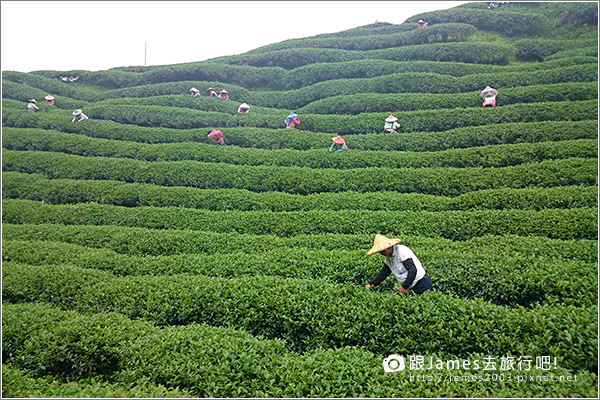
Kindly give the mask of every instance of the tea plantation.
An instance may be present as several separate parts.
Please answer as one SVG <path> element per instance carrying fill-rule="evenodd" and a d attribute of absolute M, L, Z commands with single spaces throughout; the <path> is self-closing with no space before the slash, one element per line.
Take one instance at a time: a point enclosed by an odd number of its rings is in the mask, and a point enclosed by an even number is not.
<path fill-rule="evenodd" d="M 483 2 L 414 16 L 399 24 L 383 22 L 334 33 L 276 43 L 238 55 L 176 65 L 113 68 L 105 71 L 2 71 L 2 397 L 585 397 L 598 398 L 598 4 L 594 2 L 508 3 L 492 10 Z M 433 281 L 433 292 L 399 295 L 393 275 L 375 289 L 364 286 L 381 269 L 382 255 L 366 256 L 376 234 L 400 239 L 418 256 Z M 499 90 L 497 107 L 482 107 L 481 90 L 489 85 Z M 384 119 L 392 114 L 398 118 L 398 134 L 382 134 Z M 229 91 L 229 99 L 209 98 L 203 92 L 208 86 Z M 333 136 L 344 137 L 349 150 L 330 154 Z M 222 130 L 226 146 L 216 146 L 207 136 L 212 129 Z M 302 122 L 294 129 L 285 129 L 284 119 L 293 110 Z M 74 109 L 80 109 L 91 119 L 71 123 Z M 28 98 L 38 99 L 39 112 L 26 112 Z M 390 355 L 403 356 L 405 369 L 394 368 Z M 242 101 L 251 106 L 248 115 L 236 112 Z M 55 105 L 40 104 L 48 93 L 55 97 Z M 199 88 L 203 96 L 191 98 L 190 87 Z M 79 76 L 75 82 L 61 81 L 60 76 Z M 419 18 L 430 24 L 417 30 Z"/>

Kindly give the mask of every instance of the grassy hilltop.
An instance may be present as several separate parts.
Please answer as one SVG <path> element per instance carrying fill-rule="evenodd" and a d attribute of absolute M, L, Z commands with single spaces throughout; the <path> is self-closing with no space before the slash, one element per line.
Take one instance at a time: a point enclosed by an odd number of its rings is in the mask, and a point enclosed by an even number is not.
<path fill-rule="evenodd" d="M 413 16 L 402 23 L 381 22 L 340 32 L 274 43 L 242 54 L 183 64 L 113 68 L 105 71 L 2 71 L 2 353 L 3 397 L 598 397 L 598 4 L 594 2 L 510 2 L 492 10 L 483 2 Z M 365 257 L 376 233 L 399 238 L 416 253 L 430 276 L 435 290 L 421 296 L 397 294 L 392 276 L 374 290 L 363 287 L 381 268 L 382 257 Z M 229 90 L 230 99 L 190 97 L 189 88 Z M 488 85 L 499 90 L 498 107 L 482 107 L 480 91 Z M 384 372 L 384 359 L 396 353 L 406 360 L 404 371 Z M 27 113 L 27 99 L 40 99 L 51 93 L 57 103 Z M 330 155 L 328 149 L 337 134 L 345 139 L 350 150 Z M 398 116 L 398 134 L 381 134 L 385 117 Z M 215 146 L 206 135 L 213 129 L 222 130 L 226 146 Z M 294 129 L 285 129 L 284 118 L 293 110 L 302 122 Z M 72 110 L 81 109 L 91 119 L 72 124 Z M 236 113 L 242 101 L 250 105 L 249 114 Z M 429 27 L 416 29 L 418 19 L 429 21 Z"/>

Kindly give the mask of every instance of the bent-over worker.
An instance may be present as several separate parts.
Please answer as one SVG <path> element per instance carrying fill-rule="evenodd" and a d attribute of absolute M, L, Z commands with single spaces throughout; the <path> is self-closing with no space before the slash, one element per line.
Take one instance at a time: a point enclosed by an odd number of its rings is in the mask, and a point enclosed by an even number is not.
<path fill-rule="evenodd" d="M 242 103 L 238 108 L 238 113 L 243 114 L 245 114 L 249 112 L 249 107 L 246 103 Z"/>
<path fill-rule="evenodd" d="M 289 129 L 295 128 L 295 125 L 300 124 L 300 120 L 297 118 L 297 114 L 291 112 L 285 120 L 286 128 Z"/>
<path fill-rule="evenodd" d="M 367 256 L 379 253 L 385 256 L 384 265 L 380 272 L 365 286 L 368 290 L 372 285 L 378 285 L 392 273 L 401 285 L 398 289 L 399 292 L 405 294 L 409 288 L 416 294 L 421 294 L 428 290 L 432 290 L 431 280 L 424 269 L 421 263 L 413 252 L 407 246 L 399 245 L 400 239 L 390 239 L 381 235 L 376 235 L 373 247 L 367 252 Z"/>
<path fill-rule="evenodd" d="M 485 86 L 487 87 L 480 93 L 484 100 L 483 105 L 484 108 L 487 105 L 491 105 L 496 108 L 496 99 L 498 94 L 497 90 L 489 86 Z"/>
<path fill-rule="evenodd" d="M 223 134 L 221 131 L 213 129 L 208 135 L 208 137 L 211 139 L 215 139 L 214 144 L 219 145 L 224 145 Z"/>
<path fill-rule="evenodd" d="M 339 136 L 332 138 L 333 143 L 330 148 L 329 150 L 330 154 L 332 152 L 337 153 L 341 151 L 347 150 L 348 148 L 343 139 Z"/>
<path fill-rule="evenodd" d="M 192 96 L 192 98 L 198 97 L 200 95 L 200 91 L 197 88 L 193 87 L 190 90 L 189 88 L 189 92 L 191 92 Z"/>
<path fill-rule="evenodd" d="M 78 122 L 89 119 L 89 117 L 84 114 L 81 110 L 76 110 L 71 114 L 74 116 L 72 120 L 72 122 Z"/>
<path fill-rule="evenodd" d="M 399 133 L 395 130 L 401 126 L 397 122 L 398 118 L 393 116 L 394 115 L 391 115 L 385 119 L 384 130 L 383 128 L 383 133 Z"/>
<path fill-rule="evenodd" d="M 37 110 L 39 110 L 39 107 L 37 107 L 35 99 L 29 99 L 29 104 L 28 102 L 27 108 L 28 112 L 34 112 Z"/>

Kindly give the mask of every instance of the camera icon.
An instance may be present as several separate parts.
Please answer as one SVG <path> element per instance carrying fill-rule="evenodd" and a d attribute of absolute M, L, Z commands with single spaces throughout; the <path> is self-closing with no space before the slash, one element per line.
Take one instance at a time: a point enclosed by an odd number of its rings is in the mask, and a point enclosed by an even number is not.
<path fill-rule="evenodd" d="M 390 355 L 386 358 L 383 361 L 384 372 L 394 372 L 401 371 L 405 369 L 405 362 L 404 357 L 394 354 L 395 355 Z"/>

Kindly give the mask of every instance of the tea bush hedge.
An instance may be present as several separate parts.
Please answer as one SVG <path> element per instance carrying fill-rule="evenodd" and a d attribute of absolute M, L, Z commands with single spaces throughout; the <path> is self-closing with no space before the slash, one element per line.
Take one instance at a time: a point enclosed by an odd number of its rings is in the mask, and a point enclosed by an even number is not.
<path fill-rule="evenodd" d="M 291 212 L 235 211 L 214 211 L 190 209 L 178 207 L 138 207 L 132 208 L 95 204 L 49 205 L 27 200 L 9 200 L 3 202 L 3 222 L 15 224 L 40 224 L 47 223 L 73 225 L 110 225 L 164 229 L 184 229 L 255 234 L 269 234 L 289 237 L 294 235 L 323 233 L 342 234 L 353 234 L 379 232 L 384 235 L 394 232 L 398 234 L 438 237 L 456 240 L 464 240 L 483 235 L 536 235 L 559 239 L 597 239 L 597 210 L 593 208 L 567 209 L 550 209 L 537 211 L 523 210 L 487 210 L 430 212 L 399 211 L 392 214 L 381 211 L 345 210 L 325 213 L 320 210 Z"/>
<path fill-rule="evenodd" d="M 172 275 L 184 273 L 217 277 L 264 276 L 309 279 L 361 286 L 365 284 L 378 272 L 381 260 L 365 257 L 365 251 L 349 251 L 313 249 L 280 249 L 249 253 L 234 249 L 230 253 L 142 257 L 120 255 L 104 249 L 96 249 L 56 242 L 9 241 L 3 240 L 3 262 L 13 262 L 31 265 L 72 265 L 77 267 L 110 271 L 119 276 L 142 275 Z M 436 284 L 436 290 L 463 298 L 480 298 L 495 304 L 530 306 L 534 303 L 551 303 L 589 306 L 596 303 L 597 284 L 592 281 L 597 269 L 594 263 L 570 262 L 539 258 L 534 260 L 523 257 L 490 257 L 487 253 L 485 261 L 481 259 L 484 252 L 471 250 L 471 254 L 456 255 L 446 251 L 426 249 L 412 245 L 413 250 L 427 255 L 421 260 L 427 267 L 428 273 Z M 511 266 L 509 270 L 499 274 L 503 262 Z M 564 282 L 564 275 L 569 275 L 569 283 Z"/>
<path fill-rule="evenodd" d="M 394 135 L 353 135 L 351 142 L 352 149 L 369 150 L 432 151 L 445 149 L 525 142 L 552 141 L 597 138 L 598 124 L 597 118 L 579 121 L 551 121 L 495 124 L 454 129 L 438 132 L 419 132 L 401 133 Z M 53 113 L 32 115 L 21 110 L 5 109 L 3 113 L 3 127 L 36 128 L 79 134 L 92 137 L 148 143 L 209 142 L 207 135 L 210 130 L 202 129 L 179 130 L 180 129 L 126 125 L 104 120 L 89 120 L 84 124 L 73 124 L 67 116 Z M 291 149 L 304 150 L 320 148 L 328 148 L 331 144 L 331 134 L 319 132 L 302 131 L 300 136 L 296 130 L 259 128 L 219 128 L 223 130 L 225 143 L 241 147 L 249 147 L 269 149 Z"/>
<path fill-rule="evenodd" d="M 537 163 L 529 163 L 499 168 L 449 168 L 443 167 L 421 168 L 378 168 L 374 167 L 347 169 L 314 169 L 303 167 L 256 166 L 204 163 L 192 161 L 152 162 L 102 157 L 87 157 L 47 152 L 4 150 L 3 155 L 3 171 L 30 173 L 40 173 L 51 179 L 84 179 L 115 180 L 131 183 L 149 183 L 164 186 L 187 186 L 208 189 L 224 189 L 228 188 L 243 189 L 259 192 L 277 191 L 298 194 L 355 191 L 361 192 L 384 191 L 394 191 L 402 193 L 419 193 L 435 195 L 454 196 L 477 190 L 507 188 L 543 187 L 579 185 L 597 185 L 597 159 L 569 158 L 558 160 L 547 160 Z"/>
<path fill-rule="evenodd" d="M 436 24 L 449 23 L 466 23 L 474 26 L 479 30 L 497 32 L 507 36 L 530 35 L 538 35 L 552 28 L 552 24 L 549 18 L 543 15 L 537 13 L 511 12 L 505 9 L 495 10 L 464 8 L 459 8 L 421 13 L 416 16 L 409 18 L 404 22 L 411 22 L 416 23 L 418 19 L 422 19 L 426 21 L 432 26 Z"/>
<path fill-rule="evenodd" d="M 597 141 L 593 139 L 582 139 L 569 141 L 509 144 L 462 149 L 455 149 L 432 152 L 402 153 L 386 151 L 358 152 L 347 152 L 341 157 L 326 157 L 327 149 L 301 151 L 285 150 L 240 149 L 232 147 L 224 149 L 210 144 L 198 143 L 165 144 L 155 145 L 91 138 L 83 136 L 43 130 L 6 128 L 3 133 L 2 142 L 3 148 L 10 150 L 20 150 L 57 152 L 84 156 L 129 158 L 146 161 L 173 161 L 192 160 L 204 162 L 220 162 L 239 165 L 257 165 L 290 166 L 317 168 L 343 168 L 347 169 L 371 167 L 400 168 L 444 167 L 502 167 L 552 159 L 575 158 L 597 158 Z"/>
<path fill-rule="evenodd" d="M 217 211 L 229 210 L 250 211 L 281 211 L 334 210 L 355 209 L 359 210 L 418 211 L 438 211 L 484 209 L 508 209 L 539 210 L 551 208 L 588 208 L 597 206 L 598 196 L 596 186 L 562 186 L 545 188 L 503 189 L 493 189 L 470 192 L 454 197 L 445 197 L 414 193 L 401 193 L 388 191 L 361 193 L 347 191 L 336 193 L 326 192 L 307 195 L 298 195 L 276 192 L 265 192 L 257 193 L 241 189 L 201 189 L 186 187 L 167 187 L 149 184 L 126 183 L 112 180 L 91 180 L 49 179 L 39 174 L 26 174 L 14 172 L 3 172 L 2 196 L 6 199 L 23 199 L 41 201 L 47 204 L 93 203 L 132 207 L 145 206 L 162 207 L 166 206 L 202 209 Z"/>
<path fill-rule="evenodd" d="M 476 28 L 468 24 L 457 23 L 439 24 L 428 29 L 418 29 L 414 25 L 413 30 L 397 33 L 391 33 L 383 35 L 364 35 L 355 37 L 350 42 L 344 37 L 320 37 L 314 38 L 294 39 L 261 47 L 244 53 L 246 55 L 251 55 L 295 48 L 323 48 L 368 51 L 379 49 L 426 44 L 440 42 L 447 42 L 451 41 L 460 42 L 466 41 L 470 35 L 476 31 Z"/>
<path fill-rule="evenodd" d="M 466 75 L 485 73 L 520 73 L 586 64 L 597 64 L 597 54 L 590 50 L 586 53 L 583 49 L 571 55 L 558 53 L 554 56 L 548 56 L 545 62 L 501 66 L 466 63 L 415 60 L 411 61 L 369 60 L 360 59 L 343 62 L 325 63 L 313 63 L 289 70 L 278 67 L 256 67 L 215 63 L 211 61 L 164 66 L 155 66 L 141 73 L 131 72 L 114 69 L 103 71 L 78 71 L 81 81 L 107 89 L 115 89 L 169 82 L 186 81 L 200 81 L 199 85 L 208 82 L 220 82 L 249 89 L 290 90 L 333 79 L 348 78 L 368 78 L 396 73 L 415 72 L 434 73 L 458 77 Z M 9 71 L 2 75 L 5 82 L 14 82 L 56 93 L 60 91 L 66 96 L 76 99 L 95 98 L 87 89 L 80 96 L 77 85 L 68 85 L 56 86 L 56 77 L 63 74 L 58 71 L 39 71 L 28 74 Z M 38 77 L 32 78 L 33 73 Z"/>
<path fill-rule="evenodd" d="M 491 10 L 486 3 L 471 3 L 443 11 L 417 14 L 400 24 L 381 23 L 269 45 L 242 54 L 183 64 L 119 67 L 104 71 L 3 71 L 2 281 L 3 397 L 121 397 L 350 398 L 597 397 L 598 305 L 598 116 L 597 3 L 507 2 Z M 366 257 L 375 233 L 399 239 L 416 253 L 431 277 L 434 290 L 421 295 L 398 295 L 394 277 L 369 291 L 363 286 L 381 269 L 382 256 Z M 446 363 L 446 369 L 385 372 L 383 358 L 397 352 L 415 367 L 414 356 Z M 231 100 L 189 96 L 191 87 L 228 89 Z M 33 114 L 26 111 L 27 99 L 50 93 L 57 101 Z M 487 85 L 499 89 L 498 108 L 482 108 L 480 92 Z M 500 371 L 460 368 L 461 361 L 485 364 L 491 357 L 501 364 Z M 396 114 L 401 125 L 398 134 L 381 134 L 385 117 Z M 347 152 L 328 154 L 332 137 L 342 135 L 349 146 Z M 213 146 L 206 135 L 214 128 L 223 131 L 226 146 Z M 301 116 L 297 129 L 285 129 L 283 120 L 292 110 Z M 91 117 L 82 123 L 70 123 L 76 107 Z M 249 115 L 236 113 L 241 101 L 252 106 Z M 61 82 L 63 75 L 80 76 L 76 82 Z M 413 379 L 418 372 L 438 382 Z M 417 30 L 418 18 L 430 24 Z M 516 369 L 529 360 L 531 368 Z"/>
<path fill-rule="evenodd" d="M 354 115 L 362 113 L 383 112 L 413 111 L 431 109 L 462 108 L 481 107 L 482 101 L 479 92 L 474 93 L 439 94 L 427 93 L 362 93 L 351 95 L 340 95 L 314 101 L 298 109 L 297 113 L 320 114 L 350 114 Z M 498 101 L 502 106 L 523 103 L 574 101 L 590 100 L 598 97 L 597 82 L 587 83 L 563 83 L 544 85 L 536 85 L 502 89 Z"/>
<path fill-rule="evenodd" d="M 225 395 L 242 397 L 395 397 L 401 384 L 403 394 L 418 396 L 422 391 L 423 383 L 410 380 L 403 374 L 380 374 L 381 361 L 371 353 L 352 347 L 329 350 L 316 350 L 299 355 L 285 350 L 279 340 L 256 339 L 240 329 L 215 328 L 200 324 L 164 328 L 154 327 L 145 322 L 130 320 L 116 315 L 108 317 L 113 321 L 120 318 L 122 325 L 112 324 L 102 329 L 109 335 L 95 338 L 100 347 L 107 348 L 108 336 L 113 337 L 114 349 L 121 349 L 119 369 L 114 376 L 100 376 L 90 379 L 90 383 L 62 382 L 54 374 L 43 378 L 30 378 L 13 366 L 3 368 L 3 375 L 8 379 L 16 377 L 23 386 L 35 385 L 37 393 L 50 393 L 56 398 L 85 392 L 94 395 L 121 394 L 114 397 L 217 397 Z M 77 332 L 93 325 L 110 314 L 101 313 L 89 315 L 63 311 L 45 304 L 9 305 L 3 308 L 3 324 L 11 327 L 22 320 L 20 336 L 31 335 L 31 343 L 14 345 L 28 359 L 43 357 L 44 363 L 38 367 L 54 364 L 64 351 L 59 348 L 61 331 Z M 483 396 L 501 395 L 505 393 L 522 393 L 522 382 L 501 380 L 499 372 L 492 383 L 491 374 L 481 370 L 486 356 L 482 354 L 471 354 L 467 360 L 480 368 L 470 370 L 473 382 L 451 379 L 436 385 L 431 394 L 458 396 L 473 392 Z M 533 383 L 526 386 L 532 395 L 552 395 L 558 393 L 574 393 L 593 398 L 595 375 L 585 371 L 578 371 L 578 379 L 565 382 L 557 392 L 553 383 L 540 379 L 546 371 L 532 368 L 522 372 L 522 378 L 532 379 Z M 39 339 L 52 348 L 45 352 L 34 344 L 40 333 L 27 327 L 45 321 L 51 329 Z M 67 347 L 74 349 L 81 341 L 73 336 Z M 560 363 L 555 372 L 562 375 L 570 373 Z M 133 337 L 127 333 L 134 330 L 143 331 L 144 335 Z M 447 369 L 448 376 L 460 378 L 456 370 Z M 446 364 L 447 357 L 436 353 L 435 358 Z M 240 380 L 240 384 L 228 385 L 232 376 Z M 332 379 L 339 383 L 331 386 Z M 19 336 L 13 335 L 15 344 Z M 10 363 L 17 364 L 13 357 Z M 123 383 L 114 382 L 120 378 Z"/>
<path fill-rule="evenodd" d="M 306 235 L 302 234 L 286 237 L 264 234 L 242 234 L 234 232 L 214 232 L 171 229 L 167 231 L 157 229 L 101 225 L 18 224 L 4 223 L 2 234 L 3 240 L 32 241 L 48 241 L 68 243 L 94 248 L 110 250 L 120 254 L 147 256 L 166 256 L 192 254 L 224 255 L 236 252 L 251 254 L 275 251 L 285 248 L 332 251 L 365 251 L 372 246 L 372 234 L 331 234 L 319 233 Z M 465 258 L 482 260 L 486 258 L 496 259 L 504 257 L 529 262 L 538 259 L 558 262 L 593 263 L 597 261 L 598 244 L 596 240 L 577 239 L 569 240 L 551 239 L 540 236 L 501 235 L 497 236 L 484 235 L 463 241 L 453 241 L 448 239 L 419 236 L 402 236 L 403 243 L 416 249 L 427 249 L 438 254 L 446 254 L 448 258 Z M 374 262 L 374 258 L 365 257 Z M 424 260 L 428 257 L 425 251 Z"/>
<path fill-rule="evenodd" d="M 597 55 L 591 54 L 587 56 L 577 53 L 571 57 L 565 54 L 561 58 L 553 59 L 549 56 L 546 62 L 501 66 L 452 62 L 426 61 L 357 60 L 345 62 L 325 63 L 315 63 L 296 68 L 288 71 L 280 89 L 287 90 L 296 89 L 327 80 L 357 78 L 367 78 L 400 73 L 430 73 L 460 77 L 467 75 L 482 74 L 497 74 L 510 73 L 517 74 L 563 67 L 570 67 L 585 64 L 598 64 Z"/>
<path fill-rule="evenodd" d="M 468 126 L 488 125 L 519 122 L 562 121 L 567 120 L 572 121 L 593 119 L 597 112 L 597 100 L 589 100 L 577 102 L 554 102 L 519 104 L 501 107 L 495 109 L 483 108 L 426 110 L 396 113 L 400 126 L 397 132 L 443 131 Z M 279 115 L 232 115 L 225 113 L 200 111 L 157 106 L 94 105 L 85 110 L 91 118 L 110 120 L 123 124 L 131 124 L 143 127 L 162 127 L 180 129 L 189 129 L 206 128 L 210 132 L 209 128 L 220 127 L 252 127 L 276 129 L 284 125 L 285 114 Z M 390 113 L 390 112 L 361 114 L 355 116 L 307 114 L 301 116 L 301 123 L 295 131 L 327 132 L 341 134 L 357 134 L 380 133 L 383 128 L 383 121 Z M 27 116 L 22 119 L 33 119 L 37 116 Z M 70 121 L 65 114 L 63 122 Z M 20 128 L 24 125 L 12 125 Z"/>
<path fill-rule="evenodd" d="M 307 280 L 257 276 L 230 279 L 189 275 L 114 277 L 108 272 L 65 266 L 39 266 L 33 269 L 28 266 L 10 263 L 4 267 L 3 298 L 9 301 L 48 302 L 60 308 L 67 308 L 86 313 L 105 313 L 118 312 L 130 318 L 146 320 L 160 326 L 206 323 L 216 326 L 241 328 L 261 337 L 285 340 L 294 351 L 305 352 L 324 347 L 331 349 L 356 346 L 381 356 L 396 353 L 402 354 L 435 353 L 466 358 L 472 353 L 526 355 L 537 353 L 559 358 L 564 368 L 594 371 L 598 361 L 593 339 L 597 333 L 597 324 L 590 323 L 598 311 L 597 305 L 586 307 L 561 306 L 537 306 L 531 309 L 496 306 L 482 300 L 466 300 L 437 292 L 431 292 L 421 296 L 398 296 L 391 293 L 372 294 L 364 288 Z M 540 326 L 538 320 L 549 321 Z M 321 324 L 323 318 L 330 323 Z"/>
<path fill-rule="evenodd" d="M 579 48 L 588 48 L 591 46 L 598 45 L 598 40 L 561 40 L 533 39 L 529 38 L 516 41 L 514 43 L 517 48 L 516 57 L 519 61 L 544 61 L 546 57 L 550 56 L 561 51 L 571 50 Z"/>
<path fill-rule="evenodd" d="M 353 50 L 304 48 L 298 49 L 287 49 L 256 54 L 244 54 L 219 58 L 213 61 L 234 65 L 245 65 L 259 67 L 280 67 L 288 70 L 315 63 L 343 62 L 364 59 L 375 59 L 399 61 L 440 61 L 498 65 L 507 65 L 510 58 L 514 56 L 516 50 L 513 46 L 502 44 L 457 42 L 459 43 L 438 43 L 399 47 L 365 51 Z"/>

